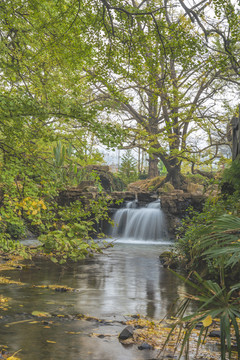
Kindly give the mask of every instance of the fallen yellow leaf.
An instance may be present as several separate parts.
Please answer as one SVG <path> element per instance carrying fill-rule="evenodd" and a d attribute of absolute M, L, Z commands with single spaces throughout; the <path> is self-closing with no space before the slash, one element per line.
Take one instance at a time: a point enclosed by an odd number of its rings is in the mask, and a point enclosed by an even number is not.
<path fill-rule="evenodd" d="M 37 311 L 33 311 L 32 314 L 33 316 L 42 317 L 49 317 L 52 315 L 46 312 Z"/>
<path fill-rule="evenodd" d="M 212 317 L 213 316 L 209 315 L 202 321 L 204 327 L 207 327 L 211 325 L 212 323 Z"/>

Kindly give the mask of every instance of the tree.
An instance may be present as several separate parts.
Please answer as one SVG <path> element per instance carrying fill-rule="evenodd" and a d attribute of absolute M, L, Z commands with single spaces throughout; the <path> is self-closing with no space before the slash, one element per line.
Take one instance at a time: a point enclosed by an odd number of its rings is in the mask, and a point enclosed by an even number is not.
<path fill-rule="evenodd" d="M 11 238 L 20 238 L 25 235 L 27 229 L 37 235 L 42 235 L 40 240 L 45 251 L 53 254 L 52 260 L 61 259 L 62 263 L 68 258 L 75 260 L 85 257 L 90 252 L 98 251 L 98 245 L 91 241 L 91 237 L 96 231 L 96 224 L 107 217 L 107 200 L 103 197 L 99 186 L 99 197 L 88 202 L 79 201 L 67 206 L 60 206 L 57 201 L 60 190 L 77 183 L 79 179 L 78 165 L 84 165 L 90 160 L 100 160 L 94 153 L 85 157 L 91 146 L 89 139 L 96 127 L 96 133 L 103 137 L 104 127 L 99 128 L 95 117 L 97 109 L 91 109 L 88 105 L 91 94 L 84 78 L 79 78 L 78 72 L 84 63 L 89 65 L 90 57 L 87 53 L 87 46 L 84 42 L 84 30 L 82 34 L 81 50 L 77 55 L 78 67 L 74 73 L 74 59 L 69 62 L 71 51 L 68 46 L 75 35 L 74 30 L 75 7 L 67 1 L 35 1 L 9 0 L 0 3 L 1 69 L 0 102 L 0 172 L 1 194 L 0 248 L 4 251 L 18 251 L 24 255 L 35 252 L 30 249 L 25 249 Z M 65 37 L 69 29 L 73 31 Z M 79 82 L 76 86 L 76 75 Z"/>
<path fill-rule="evenodd" d="M 131 151 L 129 150 L 127 150 L 125 154 L 124 154 L 122 158 L 121 163 L 118 174 L 125 184 L 128 184 L 137 180 L 137 163 L 133 156 L 131 155 Z"/>
<path fill-rule="evenodd" d="M 168 172 L 168 178 L 177 188 L 181 183 L 181 163 L 183 159 L 192 160 L 191 156 L 192 150 L 188 140 L 195 132 L 198 136 L 210 138 L 212 129 L 221 131 L 225 135 L 223 123 L 227 121 L 224 111 L 216 107 L 217 98 L 223 101 L 222 95 L 227 83 L 223 78 L 225 71 L 219 61 L 219 53 L 214 52 L 205 46 L 205 41 L 199 34 L 199 25 L 195 26 L 187 16 L 181 12 L 181 7 L 176 7 L 171 1 L 166 1 L 158 6 L 153 1 L 139 5 L 135 2 L 126 8 L 137 13 L 142 5 L 147 14 L 152 15 L 130 16 L 122 11 L 114 11 L 104 23 L 106 33 L 98 35 L 96 45 L 96 60 L 93 68 L 86 70 L 96 92 L 95 100 L 102 104 L 103 109 L 107 109 L 119 117 L 123 127 L 128 130 L 129 141 L 128 147 L 139 146 L 139 138 L 142 146 L 149 154 L 149 177 L 157 176 L 157 170 L 158 158 L 163 162 Z M 203 141 L 197 152 L 201 152 L 205 148 L 217 145 L 212 140 L 209 146 Z M 220 143 L 226 142 L 221 135 Z"/>
<path fill-rule="evenodd" d="M 0 3 L 1 13 L 0 21 L 1 51 L 1 61 L 2 65 L 1 74 L 0 103 L 0 148 L 5 155 L 11 152 L 16 155 L 20 146 L 16 144 L 16 137 L 27 144 L 36 137 L 44 136 L 54 142 L 60 135 L 66 138 L 75 131 L 75 146 L 80 150 L 87 146 L 86 136 L 87 132 L 91 138 L 92 132 L 108 145 L 116 144 L 122 132 L 120 128 L 109 124 L 103 124 L 99 126 L 96 116 L 98 109 L 91 106 L 91 91 L 81 68 L 91 65 L 92 48 L 86 34 L 87 25 L 81 21 L 75 22 L 80 10 L 75 4 L 64 0 L 58 2 L 52 1 L 45 1 L 37 2 L 33 0 L 26 2 L 19 0 Z M 79 37 L 76 50 L 75 37 Z M 76 141 L 80 134 L 80 140 L 77 147 Z"/>
<path fill-rule="evenodd" d="M 2 100 L 4 117 L 2 133 L 7 132 L 8 125 L 6 120 L 11 118 L 12 128 L 25 127 L 27 115 L 31 122 L 54 130 L 59 121 L 67 122 L 73 128 L 80 128 L 95 133 L 100 140 L 109 146 L 116 146 L 120 141 L 123 146 L 133 147 L 139 146 L 149 153 L 149 176 L 157 175 L 157 165 L 159 158 L 164 163 L 169 174 L 168 178 L 178 187 L 181 182 L 180 170 L 182 159 L 194 160 L 191 156 L 192 148 L 189 140 L 194 131 L 203 131 L 211 138 L 211 128 L 222 130 L 221 120 L 225 121 L 226 117 L 215 114 L 216 105 L 227 82 L 230 69 L 226 69 L 228 54 L 222 52 L 218 31 L 204 30 L 202 24 L 207 22 L 204 17 L 210 5 L 204 0 L 185 9 L 185 2 L 179 1 L 176 5 L 171 1 L 148 1 L 127 3 L 117 0 L 109 4 L 107 0 L 77 1 L 43 1 L 39 3 L 33 0 L 26 3 L 19 0 L 1 3 L 2 17 L 1 45 L 3 64 Z M 231 24 L 236 22 L 235 15 L 230 15 Z M 128 136 L 127 145 L 123 140 L 123 136 Z M 216 146 L 215 140 L 207 146 Z M 234 52 L 237 47 L 235 38 Z M 236 31 L 236 25 L 231 26 Z M 210 49 L 214 45 L 214 52 Z"/>

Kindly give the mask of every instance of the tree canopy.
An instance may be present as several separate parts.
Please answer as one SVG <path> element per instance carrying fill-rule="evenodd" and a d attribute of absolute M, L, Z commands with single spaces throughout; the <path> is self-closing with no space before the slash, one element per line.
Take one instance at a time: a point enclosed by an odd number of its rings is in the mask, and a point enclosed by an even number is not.
<path fill-rule="evenodd" d="M 190 2 L 165 0 L 161 1 L 112 1 L 102 0 L 80 1 L 10 1 L 1 2 L 1 79 L 1 148 L 5 155 L 10 151 L 19 151 L 16 139 L 21 139 L 21 149 L 24 140 L 27 146 L 37 137 L 51 142 L 59 137 L 74 139 L 75 134 L 87 147 L 86 134 L 92 134 L 109 147 L 131 148 L 140 147 L 149 153 L 149 176 L 156 176 L 159 158 L 167 168 L 169 179 L 179 186 L 181 162 L 185 160 L 194 163 L 199 152 L 203 160 L 204 150 L 213 149 L 213 156 L 217 155 L 219 146 L 226 143 L 227 122 L 234 112 L 234 102 L 228 96 L 228 92 L 236 93 L 239 79 L 238 49 L 238 6 L 232 1 L 208 1 Z"/>

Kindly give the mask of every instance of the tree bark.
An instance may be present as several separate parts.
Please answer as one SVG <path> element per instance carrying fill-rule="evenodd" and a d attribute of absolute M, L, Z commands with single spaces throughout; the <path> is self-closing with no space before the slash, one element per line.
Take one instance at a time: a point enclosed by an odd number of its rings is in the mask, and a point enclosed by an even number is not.
<path fill-rule="evenodd" d="M 184 177 L 181 173 L 181 162 L 177 162 L 175 161 L 170 163 L 165 161 L 164 163 L 166 167 L 168 173 L 164 181 L 164 183 L 169 182 L 177 189 L 180 189 L 184 183 Z"/>
<path fill-rule="evenodd" d="M 154 156 L 155 157 L 150 157 L 148 161 L 149 161 L 148 174 L 148 178 L 153 178 L 158 176 L 159 175 L 158 164 L 159 160 L 158 158 Z"/>

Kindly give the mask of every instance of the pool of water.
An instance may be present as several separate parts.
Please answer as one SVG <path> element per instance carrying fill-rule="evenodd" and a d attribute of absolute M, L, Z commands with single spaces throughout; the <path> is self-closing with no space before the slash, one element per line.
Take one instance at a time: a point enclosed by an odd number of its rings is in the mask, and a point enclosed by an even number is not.
<path fill-rule="evenodd" d="M 9 311 L 1 311 L 0 328 L 0 334 L 1 344 L 8 345 L 11 352 L 21 350 L 17 356 L 27 360 L 33 359 L 44 360 L 55 359 L 88 360 L 147 359 L 151 358 L 151 352 L 138 350 L 137 346 L 126 348 L 119 343 L 117 335 L 125 326 L 121 323 L 133 315 L 138 314 L 155 319 L 159 319 L 165 316 L 172 308 L 173 304 L 181 293 L 185 291 L 185 285 L 173 274 L 159 263 L 159 255 L 170 247 L 169 243 L 156 242 L 151 244 L 121 243 L 116 243 L 114 247 L 95 257 L 70 266 L 65 265 L 60 266 L 41 259 L 34 261 L 34 266 L 28 269 L 9 271 L 4 274 L 14 280 L 23 282 L 24 286 L 12 285 L 0 285 L 0 294 L 11 298 Z M 34 286 L 49 285 L 63 285 L 76 289 L 72 292 L 61 292 Z M 33 311 L 46 312 L 52 315 L 49 319 L 35 318 L 31 315 Z M 104 320 L 100 322 L 93 320 L 77 320 L 77 314 L 84 314 Z M 97 337 L 102 333 L 105 337 Z"/>

